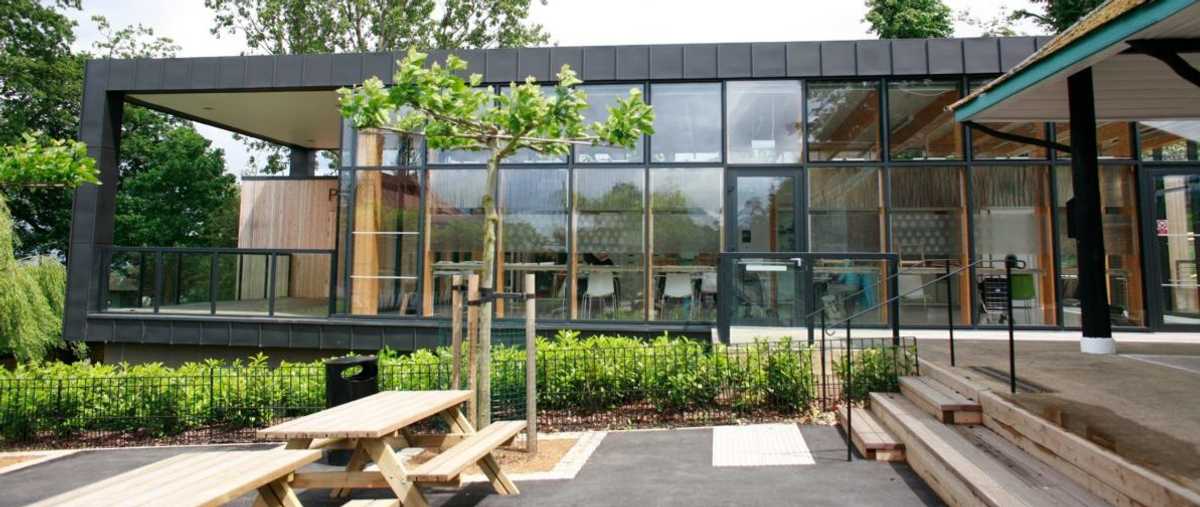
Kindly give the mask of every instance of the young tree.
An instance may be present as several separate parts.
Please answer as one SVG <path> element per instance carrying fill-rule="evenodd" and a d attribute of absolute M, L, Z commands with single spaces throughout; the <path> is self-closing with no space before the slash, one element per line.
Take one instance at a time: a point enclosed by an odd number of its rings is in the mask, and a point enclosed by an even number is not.
<path fill-rule="evenodd" d="M 482 273 L 480 279 L 481 292 L 488 293 L 494 286 L 497 226 L 500 220 L 494 199 L 500 162 L 522 148 L 545 154 L 567 155 L 571 145 L 605 144 L 630 148 L 645 134 L 653 132 L 654 111 L 644 102 L 638 88 L 631 89 L 629 96 L 609 109 L 606 121 L 584 126 L 582 113 L 588 106 L 585 93 L 575 86 L 582 82 L 568 66 L 564 65 L 558 74 L 552 94 L 544 95 L 532 76 L 520 85 L 513 83 L 509 93 L 499 94 L 491 87 L 481 87 L 482 76 L 475 74 L 466 82 L 454 73 L 466 70 L 466 62 L 450 55 L 443 66 L 436 62 L 426 67 L 426 55 L 411 48 L 395 74 L 393 87 L 386 88 L 378 78 L 369 79 L 359 87 L 339 90 L 342 114 L 358 128 L 380 128 L 424 136 L 430 148 L 442 150 L 458 149 L 487 152 L 486 189 L 482 202 L 484 212 Z M 480 425 L 486 425 L 490 419 L 490 358 L 492 303 L 485 299 L 480 311 L 477 351 L 479 384 L 476 396 Z"/>
<path fill-rule="evenodd" d="M 871 31 L 875 33 L 882 39 L 929 38 L 949 37 L 953 32 L 951 17 L 951 9 L 940 0 L 866 0 L 868 11 L 864 19 L 871 25 Z"/>
<path fill-rule="evenodd" d="M 60 329 L 65 287 L 65 269 L 58 259 L 39 257 L 19 261 L 15 255 L 14 224 L 4 199 L 0 196 L 0 353 L 8 353 L 23 361 L 39 360 L 61 345 Z M 84 183 L 99 183 L 97 170 L 83 143 L 46 139 L 34 134 L 25 134 L 20 143 L 0 147 L 0 188 L 7 190 L 24 187 L 57 187 L 72 189 Z"/>
<path fill-rule="evenodd" d="M 1105 2 L 1105 0 L 1033 0 L 1033 4 L 1040 4 L 1044 12 L 1038 13 L 1025 9 L 1014 11 L 1012 15 L 1013 19 L 1031 19 L 1037 24 L 1055 33 L 1063 31 L 1097 7 Z"/>

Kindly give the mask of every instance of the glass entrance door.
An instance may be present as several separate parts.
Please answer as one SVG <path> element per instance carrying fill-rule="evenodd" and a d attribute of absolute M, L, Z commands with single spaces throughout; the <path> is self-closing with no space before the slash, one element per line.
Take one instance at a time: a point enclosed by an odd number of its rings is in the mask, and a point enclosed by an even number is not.
<path fill-rule="evenodd" d="M 727 239 L 728 250 L 739 252 L 782 252 L 801 251 L 804 241 L 802 213 L 803 180 L 798 171 L 786 170 L 772 170 L 760 172 L 737 171 L 733 173 L 732 182 L 726 207 L 730 214 L 727 218 L 730 232 Z"/>
<path fill-rule="evenodd" d="M 1162 313 L 1162 324 L 1169 326 L 1174 325 L 1200 326 L 1200 284 L 1198 264 L 1200 245 L 1197 240 L 1200 229 L 1200 172 L 1177 174 L 1159 174 L 1154 176 L 1154 238 L 1152 242 L 1156 250 L 1153 264 L 1157 270 L 1158 291 Z"/>

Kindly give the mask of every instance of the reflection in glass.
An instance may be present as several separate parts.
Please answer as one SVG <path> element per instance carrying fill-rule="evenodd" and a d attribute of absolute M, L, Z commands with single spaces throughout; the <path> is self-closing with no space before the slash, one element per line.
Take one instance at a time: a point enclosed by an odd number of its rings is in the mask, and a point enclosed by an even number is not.
<path fill-rule="evenodd" d="M 803 308 L 803 300 L 797 289 L 799 275 L 796 263 L 786 259 L 765 259 L 743 258 L 734 264 L 732 277 L 733 283 L 731 325 L 797 327 Z"/>
<path fill-rule="evenodd" d="M 718 168 L 693 169 L 651 169 L 650 174 L 652 257 L 652 278 L 655 309 L 651 317 L 658 320 L 716 321 L 717 268 L 720 249 L 722 206 L 722 170 Z"/>
<path fill-rule="evenodd" d="M 802 147 L 803 115 L 803 89 L 800 81 L 731 81 L 726 84 L 727 93 L 728 155 L 730 163 L 797 163 L 800 159 Z"/>
<path fill-rule="evenodd" d="M 1130 123 L 1126 122 L 1108 121 L 1110 122 L 1098 122 L 1097 138 L 1098 157 L 1103 158 L 1133 158 Z M 1070 122 L 1054 123 L 1056 142 L 1067 146 L 1071 145 Z M 1068 159 L 1072 156 L 1069 151 L 1058 150 L 1055 155 L 1061 159 Z"/>
<path fill-rule="evenodd" d="M 721 158 L 721 85 L 716 83 L 651 84 L 651 99 L 655 114 L 654 133 L 651 137 L 652 162 L 719 162 Z"/>
<path fill-rule="evenodd" d="M 416 315 L 420 313 L 420 299 L 417 293 L 417 261 L 420 250 L 419 220 L 420 212 L 420 186 L 418 172 L 414 170 L 375 170 L 357 169 L 356 173 L 355 206 L 352 235 L 353 255 L 351 278 L 351 313 L 358 315 Z"/>
<path fill-rule="evenodd" d="M 879 83 L 874 81 L 817 81 L 808 83 L 808 124 L 809 160 L 817 161 L 828 160 L 878 160 L 880 156 L 880 124 Z"/>
<path fill-rule="evenodd" d="M 1138 123 L 1140 149 L 1142 160 L 1169 161 L 1197 160 L 1197 143 L 1200 139 L 1200 121 L 1154 121 Z"/>
<path fill-rule="evenodd" d="M 164 252 L 163 257 L 162 300 L 160 304 L 160 313 L 194 313 L 207 314 L 211 313 L 209 286 L 211 267 L 211 256 L 207 254 L 188 254 L 177 252 Z"/>
<path fill-rule="evenodd" d="M 426 291 L 432 301 L 434 314 L 440 316 L 450 316 L 452 275 L 462 275 L 464 280 L 473 272 L 479 272 L 482 266 L 482 235 L 484 219 L 482 200 L 486 185 L 486 171 L 479 169 L 443 170 L 428 171 L 427 204 L 428 213 L 427 228 L 429 239 L 429 250 Z"/>
<path fill-rule="evenodd" d="M 858 260 L 814 258 L 813 263 L 812 281 L 815 300 L 814 308 L 823 310 L 828 323 L 835 323 L 853 316 L 853 325 L 875 324 L 882 325 L 887 323 L 883 302 L 887 300 L 887 287 L 884 282 L 887 278 L 887 262 L 875 260 Z M 818 323 L 820 313 L 813 315 L 814 324 Z"/>
<path fill-rule="evenodd" d="M 1158 229 L 1156 236 L 1159 252 L 1158 268 L 1162 282 L 1159 289 L 1163 299 L 1163 324 L 1200 324 L 1200 283 L 1196 239 L 1200 230 L 1197 226 L 1200 221 L 1200 175 L 1164 175 L 1155 178 L 1155 210 Z"/>
<path fill-rule="evenodd" d="M 108 311 L 123 311 L 152 312 L 154 308 L 156 256 L 153 252 L 129 251 L 115 251 L 109 253 L 106 289 L 104 308 Z"/>
<path fill-rule="evenodd" d="M 500 173 L 501 249 L 503 253 L 500 286 L 507 292 L 525 292 L 525 276 L 532 273 L 535 277 L 536 310 L 539 317 L 568 319 L 567 298 L 567 274 L 568 178 L 566 169 L 508 169 Z M 498 301 L 497 310 L 500 315 L 516 318 L 524 317 L 524 302 L 519 300 Z"/>
<path fill-rule="evenodd" d="M 810 250 L 816 252 L 881 252 L 883 243 L 884 206 L 882 200 L 880 170 L 868 167 L 808 168 L 810 201 L 809 218 Z"/>
<path fill-rule="evenodd" d="M 641 169 L 576 169 L 575 174 L 575 215 L 577 250 L 577 294 L 579 306 L 578 318 L 597 320 L 643 320 L 645 311 L 644 244 L 643 228 L 645 171 Z"/>
<path fill-rule="evenodd" d="M 982 132 L 976 129 L 971 129 L 971 137 L 972 155 L 974 159 L 1048 159 L 1048 150 L 1044 147 L 1001 139 Z M 978 122 L 995 130 L 1037 139 L 1046 139 L 1045 125 L 1041 123 L 1014 123 Z M 970 85 L 972 90 L 983 86 L 990 81 L 982 78 L 982 80 L 971 80 Z"/>
<path fill-rule="evenodd" d="M 638 85 L 587 85 L 579 87 L 587 94 L 588 108 L 583 111 L 584 125 L 590 125 L 595 122 L 607 121 L 609 108 L 615 107 L 619 99 L 626 98 L 632 88 L 642 88 Z M 641 163 L 643 159 L 643 142 L 640 138 L 633 149 L 627 149 L 602 145 L 597 146 L 583 145 L 575 146 L 575 160 L 579 163 Z"/>
<path fill-rule="evenodd" d="M 797 248 L 796 239 L 794 197 L 795 199 L 794 180 L 791 176 L 738 176 L 736 185 L 737 189 L 736 199 L 737 207 L 735 238 L 735 250 L 742 252 L 768 252 L 793 251 Z"/>
<path fill-rule="evenodd" d="M 1049 182 L 1046 166 L 1007 166 L 989 167 L 975 166 L 972 171 L 972 183 L 974 202 L 974 245 L 976 258 L 986 262 L 976 267 L 977 285 L 979 291 L 979 323 L 984 324 L 998 324 L 1006 322 L 1007 302 L 1000 298 L 989 298 L 982 296 L 991 289 L 1007 290 L 1008 284 L 1005 278 L 1004 258 L 1011 253 L 1026 265 L 1013 271 L 1012 278 L 1013 319 L 1016 325 L 1052 325 L 1056 323 Z"/>
<path fill-rule="evenodd" d="M 1100 165 L 1101 204 L 1111 321 L 1116 326 L 1145 326 L 1138 220 L 1135 172 L 1133 166 L 1113 165 Z M 1066 203 L 1073 195 L 1071 167 L 1059 166 L 1054 169 L 1057 199 L 1055 212 L 1058 220 L 1058 240 L 1060 255 L 1061 301 L 1064 325 L 1070 327 L 1081 326 L 1079 295 L 1077 241 L 1067 237 Z"/>
<path fill-rule="evenodd" d="M 925 80 L 893 81 L 888 83 L 888 103 L 890 155 L 892 160 L 961 159 L 962 145 L 962 130 L 947 107 L 960 98 L 958 81 Z"/>
<path fill-rule="evenodd" d="M 945 325 L 947 318 L 947 303 L 951 306 L 956 326 L 969 324 L 970 300 L 965 298 L 970 292 L 969 277 L 954 275 L 949 300 L 944 284 L 922 287 L 944 274 L 947 261 L 955 268 L 967 265 L 966 248 L 966 212 L 962 169 L 933 167 L 894 167 L 890 169 L 892 250 L 900 255 L 901 263 L 898 284 L 901 297 L 901 322 L 907 325 Z"/>

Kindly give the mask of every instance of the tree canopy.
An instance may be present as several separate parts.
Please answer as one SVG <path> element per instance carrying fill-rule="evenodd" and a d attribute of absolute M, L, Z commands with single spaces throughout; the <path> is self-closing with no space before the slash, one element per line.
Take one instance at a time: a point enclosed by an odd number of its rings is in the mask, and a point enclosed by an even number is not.
<path fill-rule="evenodd" d="M 98 174 L 94 160 L 87 155 L 87 147 L 83 142 L 54 139 L 42 140 L 40 133 L 23 133 L 21 143 L 0 147 L 0 186 L 9 188 L 18 187 L 60 187 L 75 188 L 84 183 L 99 183 Z"/>
<path fill-rule="evenodd" d="M 1012 15 L 1014 19 L 1031 19 L 1037 24 L 1055 33 L 1063 31 L 1097 7 L 1105 2 L 1105 0 L 1032 0 L 1032 3 L 1041 6 L 1042 12 L 1035 12 L 1025 9 L 1015 10 Z"/>
<path fill-rule="evenodd" d="M 312 0 L 205 0 L 205 5 L 215 12 L 215 24 L 211 30 L 214 35 L 242 34 L 252 50 L 274 54 L 388 51 L 408 49 L 513 47 L 542 44 L 550 39 L 542 26 L 527 22 L 532 0 L 342 0 L 335 2 Z"/>
<path fill-rule="evenodd" d="M 926 38 L 949 37 L 953 32 L 951 9 L 940 0 L 865 0 L 868 11 L 864 19 L 871 25 L 871 31 L 883 39 Z"/>

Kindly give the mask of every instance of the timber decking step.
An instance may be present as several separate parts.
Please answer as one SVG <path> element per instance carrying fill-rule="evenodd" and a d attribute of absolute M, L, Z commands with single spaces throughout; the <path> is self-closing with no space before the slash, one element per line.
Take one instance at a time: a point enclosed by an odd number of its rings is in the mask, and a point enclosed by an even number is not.
<path fill-rule="evenodd" d="M 400 501 L 396 499 L 360 499 L 350 501 L 342 505 L 342 507 L 400 507 L 401 505 Z"/>
<path fill-rule="evenodd" d="M 482 459 L 505 442 L 509 441 L 525 428 L 525 421 L 499 421 L 491 424 L 479 431 L 466 437 L 462 441 L 409 472 L 408 479 L 415 482 L 447 482 L 458 476 L 464 469 Z"/>
<path fill-rule="evenodd" d="M 943 423 L 952 424 L 982 424 L 982 410 L 978 401 L 967 397 L 955 391 L 944 384 L 928 377 L 909 377 L 900 377 L 900 390 L 908 399 Z"/>
<path fill-rule="evenodd" d="M 907 462 L 946 503 L 952 505 L 1021 506 L 1087 506 L 1108 504 L 1062 474 L 983 427 L 958 427 L 938 422 L 909 400 L 894 393 L 871 393 L 871 409 L 880 421 L 904 443 Z"/>
<path fill-rule="evenodd" d="M 882 425 L 870 411 L 860 407 L 854 407 L 851 433 L 851 439 L 860 454 L 869 459 L 878 461 L 899 462 L 904 462 L 904 445 L 889 431 Z M 838 409 L 837 414 L 840 425 L 845 429 L 846 423 L 846 410 L 844 406 Z"/>

